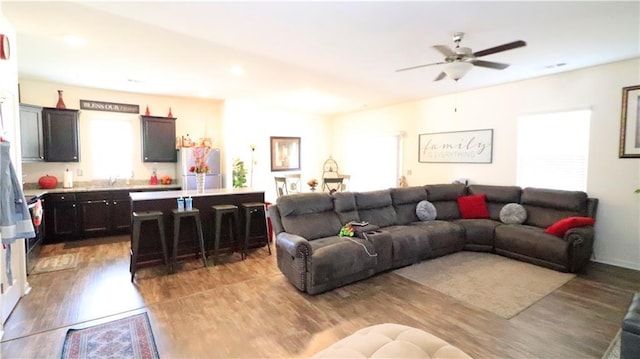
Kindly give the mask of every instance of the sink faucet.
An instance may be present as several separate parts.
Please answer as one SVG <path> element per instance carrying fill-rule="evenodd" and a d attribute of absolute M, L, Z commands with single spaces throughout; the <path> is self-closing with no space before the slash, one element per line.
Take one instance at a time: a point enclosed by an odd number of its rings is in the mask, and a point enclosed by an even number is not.
<path fill-rule="evenodd" d="M 117 179 L 117 176 L 110 176 L 109 179 L 109 185 L 112 186 L 114 185 Z"/>

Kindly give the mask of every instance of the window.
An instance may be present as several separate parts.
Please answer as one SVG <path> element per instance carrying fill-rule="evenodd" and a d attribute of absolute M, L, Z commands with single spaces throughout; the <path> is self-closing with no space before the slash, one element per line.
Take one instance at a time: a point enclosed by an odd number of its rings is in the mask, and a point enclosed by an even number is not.
<path fill-rule="evenodd" d="M 107 119 L 92 119 L 91 126 L 93 173 L 93 178 L 109 178 L 113 176 L 120 178 L 126 178 L 130 177 L 132 173 L 133 153 L 133 134 L 131 121 L 127 119 L 118 119 L 111 118 Z"/>
<path fill-rule="evenodd" d="M 376 137 L 363 136 L 357 141 L 350 142 L 350 148 L 346 151 L 345 162 L 350 164 L 349 171 L 352 174 L 349 182 L 349 190 L 356 191 L 364 191 L 375 190 L 383 188 L 396 187 L 398 179 L 401 174 L 401 159 L 402 135 L 381 135 Z M 367 158 L 366 162 L 363 158 Z"/>
<path fill-rule="evenodd" d="M 589 145 L 590 117 L 591 110 L 581 110 L 577 111 L 560 112 L 523 116 L 518 119 L 517 140 L 517 185 L 524 187 L 538 187 L 569 190 L 577 190 L 586 191 L 587 183 L 587 172 Z"/>

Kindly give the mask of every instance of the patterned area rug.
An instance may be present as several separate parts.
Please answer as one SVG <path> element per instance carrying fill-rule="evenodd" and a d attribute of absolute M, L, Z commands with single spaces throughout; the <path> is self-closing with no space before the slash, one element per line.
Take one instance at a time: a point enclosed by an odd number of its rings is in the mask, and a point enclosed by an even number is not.
<path fill-rule="evenodd" d="M 620 337 L 621 333 L 620 330 L 619 330 L 614 338 L 611 342 L 608 348 L 605 352 L 602 358 L 603 359 L 619 359 L 620 357 Z"/>
<path fill-rule="evenodd" d="M 147 313 L 140 314 L 82 329 L 69 329 L 66 336 L 61 357 L 63 359 L 96 358 L 117 358 L 121 359 L 138 358 L 150 359 L 159 357 Z"/>
<path fill-rule="evenodd" d="M 74 268 L 77 266 L 79 253 L 68 253 L 70 254 L 65 254 L 53 256 L 38 258 L 34 266 L 34 268 L 31 274 L 35 274 L 55 271 Z"/>
<path fill-rule="evenodd" d="M 506 319 L 510 319 L 572 279 L 576 275 L 556 271 L 493 254 L 463 251 L 457 253 L 425 261 L 406 267 L 395 270 L 394 273 L 455 298 L 466 303 L 492 312 Z"/>

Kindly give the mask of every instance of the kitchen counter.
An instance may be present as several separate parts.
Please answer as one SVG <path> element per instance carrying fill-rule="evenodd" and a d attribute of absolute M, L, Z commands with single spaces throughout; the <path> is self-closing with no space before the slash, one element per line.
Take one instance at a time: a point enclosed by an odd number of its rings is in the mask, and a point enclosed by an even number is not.
<path fill-rule="evenodd" d="M 193 200 L 193 208 L 199 209 L 204 237 L 205 247 L 209 255 L 214 253 L 214 220 L 213 205 L 231 204 L 239 206 L 243 203 L 257 202 L 264 203 L 264 191 L 248 188 L 232 188 L 230 189 L 208 189 L 201 193 L 194 190 L 184 190 L 148 192 L 136 192 L 130 194 L 132 212 L 153 211 L 161 211 L 163 215 L 164 230 L 169 248 L 172 248 L 174 232 L 172 210 L 178 207 L 176 198 L 180 197 L 191 196 Z M 159 232 L 155 223 L 149 222 L 144 224 L 140 234 L 138 265 L 153 265 L 163 263 L 162 249 L 159 242 Z M 198 241 L 192 224 L 186 223 L 180 227 L 180 234 L 177 246 L 178 257 L 185 257 L 192 256 L 199 251 Z M 220 252 L 238 251 L 244 239 L 245 225 L 243 212 L 239 211 L 239 221 L 236 225 L 234 232 L 234 238 L 230 238 L 227 230 L 222 230 L 220 244 Z M 257 248 L 265 246 L 266 240 L 266 221 L 252 221 L 251 233 L 264 233 L 265 235 L 250 236 L 249 248 Z"/>
<path fill-rule="evenodd" d="M 144 191 L 156 189 L 159 191 L 165 191 L 173 189 L 177 190 L 181 188 L 178 184 L 164 185 L 152 185 L 146 184 L 144 185 L 125 185 L 103 186 L 79 186 L 71 188 L 67 188 L 39 189 L 24 189 L 23 191 L 25 198 L 39 197 L 49 193 L 67 193 L 86 192 L 109 191 L 123 190 L 138 191 Z M 175 190 L 170 192 L 176 192 Z"/>
<path fill-rule="evenodd" d="M 203 192 L 198 192 L 195 190 L 181 190 L 169 191 L 171 190 L 154 192 L 155 191 L 147 192 L 139 192 L 131 193 L 130 196 L 133 202 L 166 199 L 176 199 L 180 197 L 190 197 L 195 198 L 199 197 L 220 196 L 233 196 L 241 194 L 255 194 L 264 196 L 264 191 L 257 190 L 249 188 L 223 188 L 221 189 L 207 189 Z"/>

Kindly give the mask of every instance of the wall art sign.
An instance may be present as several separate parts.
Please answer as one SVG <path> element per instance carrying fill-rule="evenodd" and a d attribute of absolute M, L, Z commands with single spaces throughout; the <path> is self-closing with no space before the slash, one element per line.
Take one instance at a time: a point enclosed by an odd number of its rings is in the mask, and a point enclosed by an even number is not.
<path fill-rule="evenodd" d="M 419 134 L 419 154 L 418 158 L 421 163 L 492 163 L 492 151 L 493 129 L 483 129 L 479 130 L 433 133 Z"/>
<path fill-rule="evenodd" d="M 97 101 L 89 100 L 84 100 L 80 99 L 80 108 L 87 110 L 104 111 L 113 112 L 132 113 L 139 114 L 139 106 L 132 104 L 126 104 L 106 102 Z"/>
<path fill-rule="evenodd" d="M 300 144 L 301 140 L 300 137 L 270 137 L 271 147 L 271 171 L 279 171 L 300 170 L 301 167 L 300 162 Z"/>
<path fill-rule="evenodd" d="M 619 158 L 640 158 L 640 85 L 636 86 L 624 87 L 622 92 L 621 125 L 619 153 Z"/>

